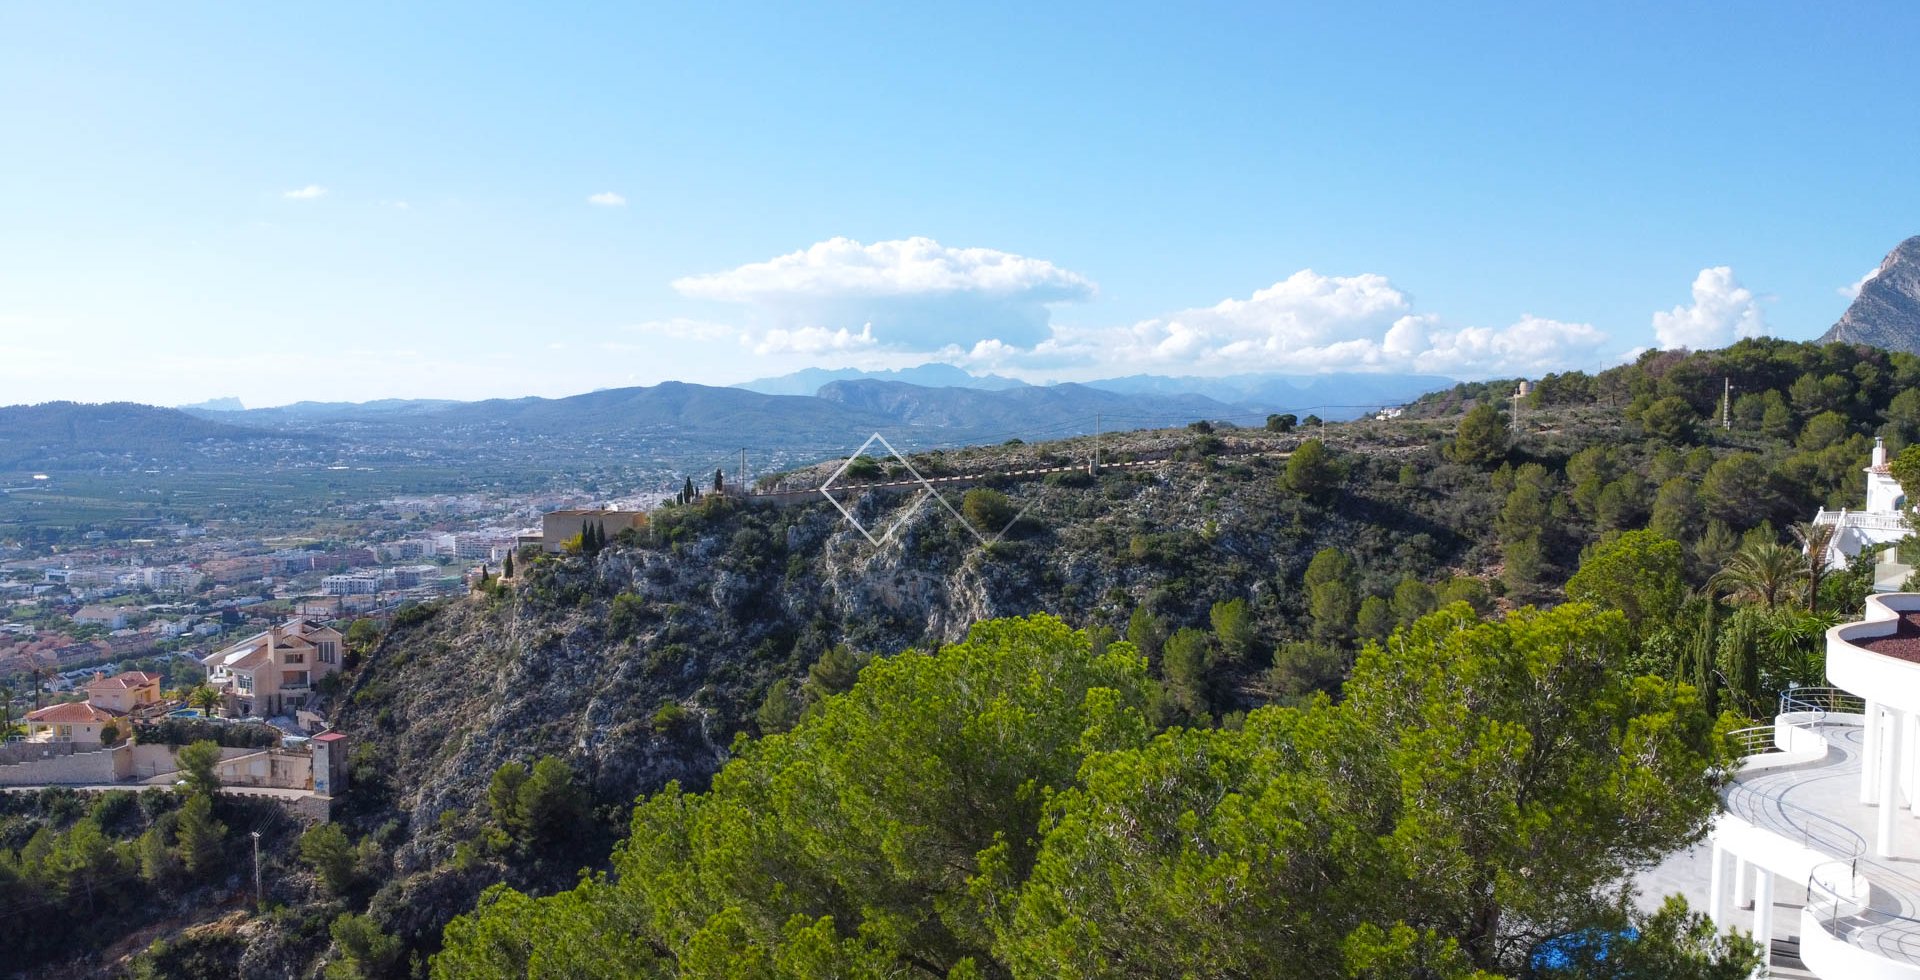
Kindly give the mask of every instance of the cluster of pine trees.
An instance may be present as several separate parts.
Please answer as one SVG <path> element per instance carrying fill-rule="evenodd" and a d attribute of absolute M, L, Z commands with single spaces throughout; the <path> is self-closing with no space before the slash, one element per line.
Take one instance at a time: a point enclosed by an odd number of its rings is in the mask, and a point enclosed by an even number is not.
<path fill-rule="evenodd" d="M 828 696 L 786 733 L 746 741 L 704 794 L 671 786 L 639 804 L 611 872 L 544 899 L 497 887 L 447 930 L 435 977 L 860 976 L 999 977 L 1211 976 L 1484 978 L 1539 975 L 1532 955 L 1541 939 L 1589 928 L 1639 936 L 1610 950 L 1616 969 L 1657 969 L 1662 977 L 1743 978 L 1756 960 L 1750 943 L 1723 937 L 1677 901 L 1652 914 L 1633 911 L 1617 889 L 1622 875 L 1702 836 L 1728 768 L 1713 717 L 1692 687 L 1630 672 L 1635 630 L 1625 613 L 1578 604 L 1487 619 L 1456 602 L 1362 652 L 1339 700 L 1260 708 L 1224 727 L 1156 728 L 1157 703 L 1183 696 L 1156 683 L 1135 646 L 1041 616 L 980 624 L 963 644 L 873 660 L 848 692 Z M 1244 637 L 1237 608 L 1218 607 L 1215 643 Z"/>
<path fill-rule="evenodd" d="M 55 786 L 34 795 L 0 793 L 0 968 L 12 972 L 82 944 L 97 944 L 157 915 L 165 901 L 219 881 L 229 867 L 231 842 L 228 827 L 216 816 L 214 768 L 221 752 L 214 742 L 197 742 L 178 751 L 184 778 L 177 790 L 159 788 L 86 795 Z"/>

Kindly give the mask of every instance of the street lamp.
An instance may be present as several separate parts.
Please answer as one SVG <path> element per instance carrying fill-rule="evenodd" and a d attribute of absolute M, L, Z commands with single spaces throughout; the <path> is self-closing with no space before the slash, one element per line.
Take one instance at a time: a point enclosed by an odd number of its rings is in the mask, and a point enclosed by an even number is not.
<path fill-rule="evenodd" d="M 258 830 L 250 832 L 253 844 L 254 881 L 256 893 L 256 907 L 263 907 L 264 903 L 261 879 L 259 856 L 259 842 L 262 836 Z"/>

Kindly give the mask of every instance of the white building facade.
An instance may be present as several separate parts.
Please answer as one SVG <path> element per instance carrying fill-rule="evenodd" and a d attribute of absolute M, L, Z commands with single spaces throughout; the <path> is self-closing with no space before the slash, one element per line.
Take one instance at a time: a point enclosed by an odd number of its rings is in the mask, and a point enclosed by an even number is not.
<path fill-rule="evenodd" d="M 1828 562 L 1835 566 L 1844 566 L 1861 553 L 1880 551 L 1884 554 L 1875 571 L 1875 591 L 1889 592 L 1901 589 L 1912 568 L 1898 562 L 1889 548 L 1911 533 L 1907 512 L 1907 497 L 1891 473 L 1884 440 L 1876 438 L 1869 466 L 1864 471 L 1866 478 L 1866 507 L 1860 511 L 1819 511 L 1814 520 L 1815 525 L 1831 525 L 1834 529 L 1827 547 Z"/>
<path fill-rule="evenodd" d="M 1706 911 L 1721 927 L 1749 932 L 1769 953 L 1771 969 L 1789 968 L 1830 980 L 1920 980 L 1920 738 L 1920 592 L 1869 596 L 1863 619 L 1827 631 L 1827 688 L 1790 690 L 1782 697 L 1781 712 L 1741 765 L 1711 830 Z"/>

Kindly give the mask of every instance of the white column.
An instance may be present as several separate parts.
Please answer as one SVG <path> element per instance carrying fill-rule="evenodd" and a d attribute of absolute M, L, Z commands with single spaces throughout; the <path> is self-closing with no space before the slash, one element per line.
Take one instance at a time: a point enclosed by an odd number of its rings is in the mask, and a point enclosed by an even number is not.
<path fill-rule="evenodd" d="M 1878 703 L 1868 699 L 1865 704 L 1864 715 L 1860 802 L 1869 805 L 1876 803 L 1878 749 L 1878 735 L 1880 712 Z"/>
<path fill-rule="evenodd" d="M 1901 782 L 1907 806 L 1913 809 L 1916 798 L 1916 792 L 1920 790 L 1920 783 L 1915 783 L 1916 769 L 1916 761 L 1920 761 L 1920 715 L 1910 712 L 1904 714 L 1902 753 Z"/>
<path fill-rule="evenodd" d="M 1898 800 L 1896 792 L 1896 777 L 1900 753 L 1899 739 L 1891 733 L 1897 733 L 1905 712 L 1889 711 L 1890 720 L 1889 731 L 1882 731 L 1878 765 L 1878 798 L 1880 802 L 1877 817 L 1875 854 L 1879 856 L 1892 856 L 1893 849 L 1894 816 L 1898 809 Z"/>
<path fill-rule="evenodd" d="M 1773 931 L 1774 906 L 1773 899 L 1773 874 L 1765 868 L 1756 866 L 1754 884 L 1754 920 L 1753 937 L 1762 955 L 1762 967 L 1770 963 L 1770 953 Z"/>
<path fill-rule="evenodd" d="M 1732 902 L 1734 910 L 1749 908 L 1749 881 L 1751 874 L 1749 863 L 1743 856 L 1735 855 Z"/>
<path fill-rule="evenodd" d="M 1711 850 L 1710 889 L 1706 912 L 1709 918 L 1713 920 L 1717 926 L 1724 926 L 1725 920 L 1722 909 L 1724 866 L 1724 849 L 1718 841 L 1713 841 Z"/>

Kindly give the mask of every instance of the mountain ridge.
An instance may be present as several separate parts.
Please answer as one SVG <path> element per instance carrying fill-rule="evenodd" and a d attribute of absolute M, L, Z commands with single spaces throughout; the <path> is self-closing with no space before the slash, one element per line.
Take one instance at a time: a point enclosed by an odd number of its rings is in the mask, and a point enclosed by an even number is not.
<path fill-rule="evenodd" d="M 1920 353 L 1920 236 L 1913 236 L 1903 241 L 1888 253 L 1872 276 L 1862 283 L 1858 294 L 1838 321 L 1818 341 L 1822 343 L 1862 343 L 1889 350 Z"/>

